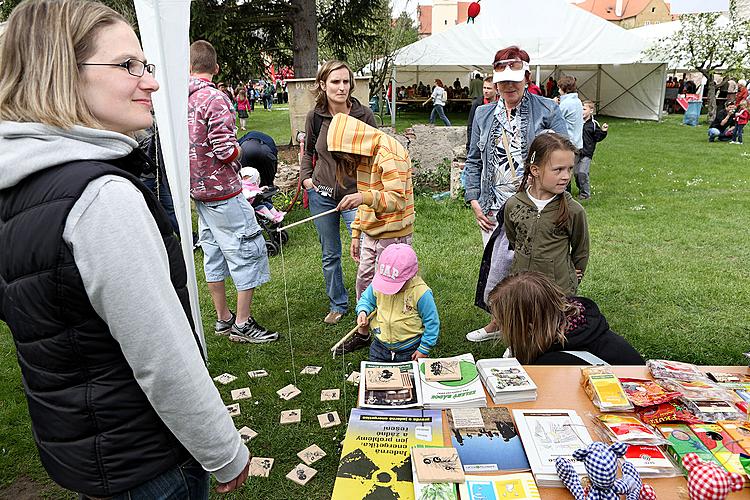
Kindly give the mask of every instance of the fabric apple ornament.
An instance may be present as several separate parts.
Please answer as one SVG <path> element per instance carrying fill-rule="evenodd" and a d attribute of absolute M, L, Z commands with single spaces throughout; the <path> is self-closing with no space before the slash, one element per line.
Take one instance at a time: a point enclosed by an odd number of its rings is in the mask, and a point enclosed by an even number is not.
<path fill-rule="evenodd" d="M 472 22 L 473 23 L 480 12 L 480 6 L 479 2 L 482 0 L 478 0 L 478 1 L 473 2 L 469 5 L 468 10 L 468 16 L 467 23 Z"/>

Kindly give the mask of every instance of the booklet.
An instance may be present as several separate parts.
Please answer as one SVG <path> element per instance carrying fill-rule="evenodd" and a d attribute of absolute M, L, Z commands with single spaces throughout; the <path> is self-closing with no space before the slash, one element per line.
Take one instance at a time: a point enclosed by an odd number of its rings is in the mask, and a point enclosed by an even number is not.
<path fill-rule="evenodd" d="M 586 472 L 583 463 L 574 459 L 573 454 L 576 450 L 587 447 L 592 440 L 584 423 L 574 410 L 554 409 L 517 409 L 512 412 L 517 428 L 533 473 L 538 485 L 545 487 L 563 487 L 562 483 L 556 472 L 555 461 L 557 457 L 564 457 L 570 460 L 577 473 L 581 476 L 585 476 Z"/>
<path fill-rule="evenodd" d="M 447 412 L 447 420 L 451 435 L 451 443 L 457 450 L 466 473 L 490 472 L 520 470 L 529 470 L 530 466 L 508 409 L 503 407 L 475 409 L 479 414 L 478 426 L 458 428 L 459 423 L 455 413 L 459 413 L 463 410 L 451 410 Z"/>
<path fill-rule="evenodd" d="M 672 477 L 680 475 L 671 462 L 660 448 L 655 446 L 630 445 L 626 453 L 625 458 L 636 467 L 636 469 L 643 478 Z"/>
<path fill-rule="evenodd" d="M 537 396 L 537 387 L 526 371 L 515 358 L 496 358 L 480 360 L 476 365 L 482 379 L 495 404 L 500 404 L 535 400 Z"/>
<path fill-rule="evenodd" d="M 384 410 L 362 409 L 352 409 L 345 438 L 342 444 L 342 451 L 331 500 L 347 500 L 365 498 L 399 498 L 403 500 L 414 500 L 414 494 L 411 457 L 411 448 L 420 446 L 435 447 L 442 447 L 444 442 L 442 428 L 442 412 L 435 410 L 417 410 L 395 409 Z"/>
<path fill-rule="evenodd" d="M 685 455 L 689 453 L 696 453 L 702 460 L 716 464 L 721 466 L 721 464 L 694 433 L 687 424 L 658 424 L 657 428 L 670 443 L 667 449 L 674 461 L 685 472 L 682 466 L 682 460 Z"/>
<path fill-rule="evenodd" d="M 465 482 L 459 486 L 460 490 L 461 500 L 499 500 L 503 499 L 526 500 L 541 499 L 539 491 L 534 481 L 534 477 L 529 473 L 519 473 L 515 474 L 473 476 L 469 475 L 465 476 Z"/>
<path fill-rule="evenodd" d="M 426 359 L 419 359 L 419 375 L 424 407 L 430 409 L 443 409 L 463 407 L 486 407 L 486 395 L 479 376 L 473 355 L 469 353 L 449 358 L 442 358 L 443 361 L 452 366 L 456 366 L 460 374 L 460 379 L 451 381 L 441 380 L 428 380 L 427 376 L 434 368 L 434 360 Z"/>
<path fill-rule="evenodd" d="M 744 476 L 745 472 L 743 467 L 740 462 L 740 453 L 744 453 L 744 449 L 735 442 L 720 425 L 716 424 L 702 423 L 704 424 L 691 424 L 690 428 L 700 440 L 724 467 L 728 472 L 735 472 Z"/>
<path fill-rule="evenodd" d="M 390 378 L 399 378 L 403 381 L 400 389 L 384 389 L 378 390 L 368 389 L 364 377 L 359 385 L 358 402 L 358 407 L 363 408 L 413 408 L 423 406 L 422 394 L 419 375 L 417 377 L 418 364 L 414 361 L 399 363 L 386 363 L 361 361 L 360 373 L 364 374 L 373 370 L 386 370 L 393 376 Z"/>

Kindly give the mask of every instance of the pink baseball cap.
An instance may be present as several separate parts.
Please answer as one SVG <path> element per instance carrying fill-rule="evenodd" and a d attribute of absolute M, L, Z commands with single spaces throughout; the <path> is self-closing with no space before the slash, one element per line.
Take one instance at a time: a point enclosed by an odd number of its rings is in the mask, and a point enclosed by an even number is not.
<path fill-rule="evenodd" d="M 391 244 L 380 255 L 376 263 L 374 277 L 372 284 L 374 290 L 387 295 L 392 295 L 400 291 L 404 284 L 406 282 L 417 274 L 418 268 L 418 263 L 416 254 L 411 246 L 406 244 Z"/>

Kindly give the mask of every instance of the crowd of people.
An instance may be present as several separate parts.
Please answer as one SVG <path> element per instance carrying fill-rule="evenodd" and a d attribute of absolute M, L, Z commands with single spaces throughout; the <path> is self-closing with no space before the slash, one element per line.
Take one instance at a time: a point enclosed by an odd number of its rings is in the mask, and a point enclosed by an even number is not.
<path fill-rule="evenodd" d="M 174 223 L 155 193 L 141 179 L 144 172 L 160 172 L 157 135 L 151 135 L 151 152 L 144 151 L 133 137 L 153 125 L 151 95 L 159 89 L 156 67 L 148 62 L 133 29 L 121 15 L 100 3 L 83 0 L 24 0 L 10 15 L 0 46 L 0 261 L 0 317 L 12 331 L 40 460 L 54 481 L 84 498 L 208 498 L 209 474 L 215 475 L 220 493 L 236 490 L 248 478 L 249 454 L 211 379 L 188 299 L 187 273 Z M 623 338 L 613 333 L 593 300 L 575 296 L 589 261 L 589 235 L 585 209 L 567 190 L 574 174 L 585 199 L 582 160 L 606 133 L 576 96 L 574 78 L 559 79 L 560 103 L 530 91 L 529 55 L 514 45 L 496 52 L 491 81 L 482 81 L 483 104 L 475 107 L 466 168 L 466 201 L 471 205 L 485 245 L 475 303 L 491 313 L 490 325 L 467 336 L 470 341 L 499 340 L 524 363 L 581 363 L 571 346 L 613 364 L 643 364 L 643 359 Z M 359 264 L 355 283 L 358 332 L 340 347 L 341 354 L 369 346 L 370 359 L 388 361 L 425 358 L 439 341 L 440 319 L 433 292 L 420 276 L 418 258 L 412 247 L 416 219 L 409 152 L 396 140 L 376 127 L 371 110 L 353 98 L 354 76 L 346 62 L 328 61 L 317 71 L 317 102 L 307 116 L 301 181 L 316 219 L 329 312 L 322 321 L 335 325 L 349 310 L 349 297 L 343 280 L 340 230 L 342 219 L 351 236 L 349 256 Z M 188 108 L 190 191 L 197 212 L 203 269 L 215 314 L 215 333 L 236 342 L 263 343 L 277 341 L 279 334 L 260 325 L 251 314 L 255 289 L 271 279 L 264 237 L 249 199 L 276 171 L 262 168 L 276 149 L 260 131 L 238 142 L 236 119 L 242 109 L 213 81 L 220 71 L 215 50 L 207 40 L 191 44 Z M 228 293 L 236 296 L 236 310 L 229 309 Z M 439 107 L 434 87 L 428 97 Z"/>

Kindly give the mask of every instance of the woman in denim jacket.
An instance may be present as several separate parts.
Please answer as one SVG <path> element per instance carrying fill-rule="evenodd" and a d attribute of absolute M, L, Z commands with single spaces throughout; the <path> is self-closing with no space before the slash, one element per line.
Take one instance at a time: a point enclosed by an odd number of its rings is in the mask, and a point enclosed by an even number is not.
<path fill-rule="evenodd" d="M 486 294 L 508 273 L 513 254 L 509 248 L 503 227 L 497 221 L 502 221 L 502 210 L 508 198 L 516 192 L 524 169 L 524 162 L 529 146 L 537 135 L 549 129 L 566 136 L 566 124 L 556 103 L 550 99 L 529 93 L 527 87 L 530 81 L 529 54 L 515 45 L 500 50 L 496 53 L 493 64 L 493 82 L 496 86 L 498 97 L 497 101 L 477 108 L 472 129 L 472 137 L 465 166 L 465 199 L 471 206 L 481 230 L 485 250 L 482 262 L 475 303 L 486 310 Z M 501 336 L 492 320 L 488 325 L 468 333 L 467 340 L 479 342 Z"/>

